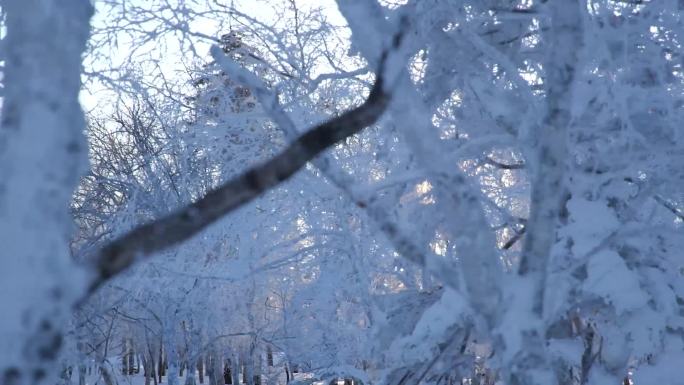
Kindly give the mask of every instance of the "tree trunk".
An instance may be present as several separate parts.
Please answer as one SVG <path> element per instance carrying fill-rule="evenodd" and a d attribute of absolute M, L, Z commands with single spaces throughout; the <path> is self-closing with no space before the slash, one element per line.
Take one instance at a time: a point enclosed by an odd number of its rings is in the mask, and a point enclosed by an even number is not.
<path fill-rule="evenodd" d="M 142 358 L 142 362 L 144 375 L 145 381 L 145 385 L 150 385 L 150 374 L 149 365 L 147 360 L 144 355 L 140 358 Z"/>
<path fill-rule="evenodd" d="M 239 385 L 239 378 L 240 380 L 239 371 L 239 365 L 237 357 L 236 358 L 234 354 L 231 361 L 232 367 L 232 381 L 233 385 Z"/>
<path fill-rule="evenodd" d="M 274 366 L 273 353 L 272 348 L 269 344 L 267 347 L 267 366 L 272 367 Z"/>
<path fill-rule="evenodd" d="M 147 357 L 143 356 L 143 365 L 145 372 L 146 381 L 146 385 L 149 385 L 150 379 L 156 385 L 157 385 L 157 377 L 155 365 L 155 361 L 151 355 Z"/>
<path fill-rule="evenodd" d="M 204 383 L 204 365 L 203 358 L 201 355 L 198 359 L 197 364 L 197 368 L 199 379 L 199 383 L 202 384 Z"/>
<path fill-rule="evenodd" d="M 186 367 L 187 372 L 185 381 L 185 385 L 195 385 L 196 383 L 195 377 L 197 364 L 194 362 L 190 362 L 186 361 L 187 369 Z"/>
<path fill-rule="evenodd" d="M 79 385 L 85 385 L 86 381 L 86 367 L 83 365 L 79 365 Z"/>
<path fill-rule="evenodd" d="M 112 378 L 110 374 L 106 369 L 104 366 L 100 366 L 100 372 L 105 385 L 114 385 L 113 379 Z"/>
<path fill-rule="evenodd" d="M 179 365 L 179 359 L 177 351 L 177 347 L 172 338 L 176 333 L 176 331 L 174 327 L 175 323 L 172 319 L 166 322 L 166 333 L 168 342 L 166 347 L 164 356 L 165 358 L 165 363 L 163 372 L 167 377 L 168 385 L 178 385 Z"/>
<path fill-rule="evenodd" d="M 61 384 L 68 385 L 71 383 L 71 378 L 70 367 L 66 366 L 63 366 L 60 377 L 62 381 L 60 381 Z"/>
<path fill-rule="evenodd" d="M 164 364 L 163 349 L 160 344 L 158 360 L 157 365 L 157 370 L 159 384 L 163 382 L 164 368 Z"/>
<path fill-rule="evenodd" d="M 121 355 L 121 372 L 124 376 L 128 374 L 128 348 L 127 339 L 123 338 L 122 348 Z"/>
<path fill-rule="evenodd" d="M 131 350 L 128 357 L 128 366 L 129 372 L 128 370 L 128 375 L 133 375 L 136 373 L 135 356 L 135 352 L 132 346 L 131 345 Z"/>
<path fill-rule="evenodd" d="M 213 366 L 213 357 L 211 354 L 207 354 L 205 358 L 205 372 L 208 379 L 208 384 L 210 385 L 214 385 L 215 383 L 214 378 L 214 374 L 212 366 Z"/>
<path fill-rule="evenodd" d="M 212 378 L 211 385 L 223 385 L 224 381 L 223 372 L 224 372 L 223 365 L 223 359 L 216 351 L 212 351 L 212 357 L 211 366 Z"/>
<path fill-rule="evenodd" d="M 254 364 L 252 360 L 251 359 L 246 363 L 245 368 L 246 385 L 255 385 L 254 378 L 255 377 L 254 372 Z"/>
<path fill-rule="evenodd" d="M 232 385 L 232 375 L 231 371 L 232 367 L 232 363 L 230 359 L 227 359 L 224 363 L 224 384 L 227 385 Z"/>
<path fill-rule="evenodd" d="M 253 381 L 254 385 L 261 385 L 262 363 L 262 357 L 261 355 L 257 353 L 256 360 L 252 359 L 252 361 L 254 364 L 254 370 Z M 253 353 L 252 357 L 254 357 L 254 352 L 256 352 L 256 349 L 253 349 Z"/>
<path fill-rule="evenodd" d="M 2 118 L 0 122 L 0 252 L 1 311 L 0 334 L 0 384 L 57 383 L 56 361 L 64 344 L 64 321 L 68 319 L 83 282 L 73 278 L 80 269 L 70 255 L 69 240 L 74 225 L 69 210 L 74 190 L 87 166 L 87 142 L 83 132 L 85 124 L 78 97 L 81 86 L 81 59 L 89 33 L 89 20 L 94 8 L 89 0 L 44 1 L 40 0 L 2 0 L 3 19 L 2 60 Z"/>

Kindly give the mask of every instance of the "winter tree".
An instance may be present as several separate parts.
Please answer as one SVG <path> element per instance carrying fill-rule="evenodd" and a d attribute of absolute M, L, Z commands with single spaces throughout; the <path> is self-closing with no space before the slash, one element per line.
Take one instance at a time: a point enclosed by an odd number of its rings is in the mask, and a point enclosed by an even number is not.
<path fill-rule="evenodd" d="M 682 208 L 679 122 L 682 117 L 681 2 L 597 0 L 342 0 L 166 1 L 28 2 L 0 2 L 2 82 L 0 149 L 0 226 L 3 250 L 0 364 L 2 384 L 46 383 L 245 384 L 526 384 L 679 384 L 677 364 L 684 354 L 681 246 Z M 90 109 L 84 117 L 77 100 L 79 89 Z"/>

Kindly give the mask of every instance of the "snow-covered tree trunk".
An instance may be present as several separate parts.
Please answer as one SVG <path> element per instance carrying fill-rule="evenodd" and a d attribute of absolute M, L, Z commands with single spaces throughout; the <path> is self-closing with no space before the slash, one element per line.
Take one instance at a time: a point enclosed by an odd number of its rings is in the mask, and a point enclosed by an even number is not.
<path fill-rule="evenodd" d="M 168 316 L 165 323 L 165 331 L 167 343 L 166 348 L 169 371 L 168 374 L 168 381 L 169 385 L 178 385 L 179 381 L 178 377 L 179 373 L 179 361 L 178 354 L 174 338 L 176 330 L 175 329 L 175 316 Z"/>
<path fill-rule="evenodd" d="M 189 361 L 185 364 L 187 364 L 185 381 L 184 384 L 187 385 L 194 385 L 196 384 L 195 375 L 196 369 L 196 365 L 194 361 Z"/>
<path fill-rule="evenodd" d="M 224 377 L 223 376 L 223 366 L 222 368 L 223 357 L 219 354 L 217 349 L 213 349 L 210 353 L 209 360 L 207 360 L 207 368 L 211 385 L 219 385 L 223 384 Z"/>
<path fill-rule="evenodd" d="M 234 353 L 231 358 L 232 372 L 232 382 L 234 385 L 238 385 L 240 382 L 239 369 L 240 369 L 237 356 Z"/>
<path fill-rule="evenodd" d="M 553 1 L 547 4 L 550 26 L 545 36 L 548 47 L 545 68 L 546 111 L 540 124 L 532 130 L 532 135 L 528 138 L 529 154 L 529 164 L 533 165 L 530 211 L 518 275 L 521 280 L 517 286 L 516 303 L 509 307 L 506 322 L 521 330 L 508 332 L 506 344 L 509 354 L 518 354 L 508 369 L 512 373 L 511 380 L 512 384 L 536 384 L 557 383 L 545 349 L 544 298 L 546 286 L 547 266 L 557 235 L 557 226 L 562 214 L 566 193 L 564 182 L 567 157 L 567 133 L 572 121 L 573 88 L 578 69 L 578 55 L 583 46 L 582 5 L 579 0 Z M 517 313 L 526 315 L 510 316 Z"/>
<path fill-rule="evenodd" d="M 49 382 L 54 373 L 54 362 L 60 350 L 64 320 L 82 282 L 69 256 L 68 244 L 71 224 L 68 204 L 86 162 L 87 146 L 83 133 L 84 119 L 78 100 L 80 86 L 81 58 L 89 32 L 89 21 L 93 8 L 88 0 L 7 0 L 2 3 L 6 17 L 7 35 L 2 47 L 4 59 L 4 96 L 0 129 L 0 260 L 0 290 L 3 307 L 0 319 L 0 384 L 23 384 Z"/>
<path fill-rule="evenodd" d="M 78 368 L 78 385 L 85 385 L 86 375 L 86 367 L 83 365 L 79 365 Z"/>

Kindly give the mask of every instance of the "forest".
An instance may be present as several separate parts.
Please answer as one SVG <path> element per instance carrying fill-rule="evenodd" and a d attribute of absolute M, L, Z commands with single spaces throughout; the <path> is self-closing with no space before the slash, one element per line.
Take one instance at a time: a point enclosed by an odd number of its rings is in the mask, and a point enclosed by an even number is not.
<path fill-rule="evenodd" d="M 684 0 L 0 0 L 0 385 L 682 385 L 684 357 L 684 138 L 684 8 Z"/>

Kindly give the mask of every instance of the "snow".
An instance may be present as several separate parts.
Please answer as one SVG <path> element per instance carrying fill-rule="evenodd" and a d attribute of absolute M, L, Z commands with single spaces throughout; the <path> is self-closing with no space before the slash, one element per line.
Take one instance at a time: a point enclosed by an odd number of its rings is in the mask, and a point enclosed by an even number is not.
<path fill-rule="evenodd" d="M 453 327 L 461 321 L 469 312 L 465 299 L 453 289 L 447 288 L 441 296 L 439 300 L 425 310 L 410 335 L 397 338 L 393 341 L 388 350 L 388 359 L 393 363 L 411 362 L 419 357 L 429 357 L 435 354 L 434 350 L 438 349 L 438 345 L 449 339 L 449 334 L 454 332 Z"/>
<path fill-rule="evenodd" d="M 168 385 L 184 384 L 177 368 L 203 360 L 218 368 L 226 358 L 249 374 L 263 373 L 265 385 L 283 385 L 286 369 L 302 368 L 290 383 L 321 383 L 351 377 L 367 385 L 421 382 L 426 385 L 473 382 L 542 385 L 564 382 L 563 375 L 591 384 L 621 383 L 630 376 L 635 384 L 678 384 L 684 327 L 682 149 L 684 111 L 681 38 L 684 26 L 678 2 L 557 1 L 336 0 L 339 13 L 330 10 L 331 1 L 290 0 L 218 2 L 209 0 L 103 3 L 84 59 L 90 9 L 89 1 L 6 0 L 0 14 L 2 110 L 0 146 L 0 381 L 55 382 L 63 368 L 105 365 L 120 384 L 142 385 L 142 375 L 121 376 L 121 354 L 169 361 Z M 350 111 L 364 102 L 378 74 L 389 104 L 380 120 L 331 147 L 292 177 L 172 248 L 137 260 L 90 295 L 83 294 L 95 271 L 86 263 L 115 237 L 202 198 L 255 165 L 264 163 L 305 133 L 293 152 L 302 159 L 317 136 L 312 126 L 341 116 L 368 121 Z M 77 101 L 86 62 L 86 91 L 106 90 L 115 97 L 94 104 L 86 122 Z M 273 368 L 264 364 L 266 350 L 276 355 Z M 102 384 L 102 376 L 93 373 L 85 383 Z M 85 126 L 91 148 L 86 160 Z"/>
<path fill-rule="evenodd" d="M 573 254 L 579 257 L 586 256 L 599 245 L 614 231 L 618 228 L 620 224 L 614 213 L 607 205 L 606 201 L 591 201 L 578 197 L 574 197 L 567 202 L 567 208 L 570 214 L 570 222 L 563 230 L 563 234 L 571 236 L 574 241 L 572 248 Z"/>
<path fill-rule="evenodd" d="M 608 304 L 612 305 L 619 316 L 627 312 L 633 312 L 645 307 L 649 299 L 647 295 L 643 292 L 639 284 L 640 280 L 638 276 L 631 271 L 626 265 L 623 259 L 615 251 L 601 251 L 595 255 L 589 260 L 587 268 L 588 276 L 582 287 L 583 291 L 597 296 L 606 300 Z"/>

